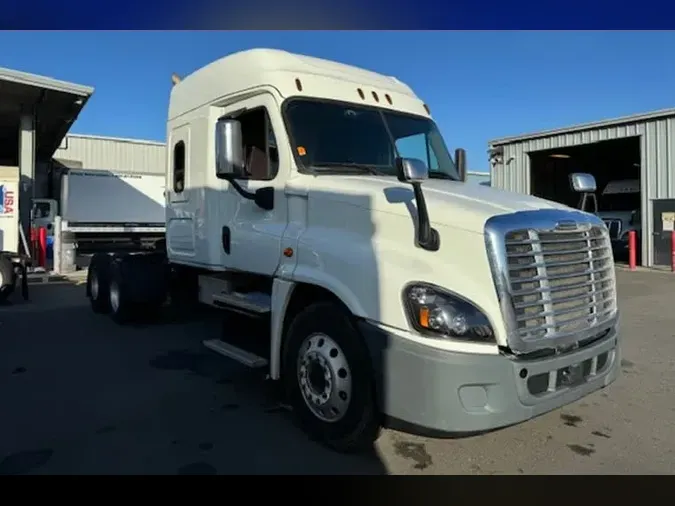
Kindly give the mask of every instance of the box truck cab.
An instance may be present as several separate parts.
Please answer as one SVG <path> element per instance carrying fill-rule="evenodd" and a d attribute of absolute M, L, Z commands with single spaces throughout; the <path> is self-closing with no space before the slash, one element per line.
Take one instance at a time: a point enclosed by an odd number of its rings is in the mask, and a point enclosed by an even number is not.
<path fill-rule="evenodd" d="M 474 433 L 518 423 L 576 400 L 611 383 L 617 375 L 619 332 L 614 268 L 607 230 L 599 218 L 546 200 L 464 183 L 464 152 L 459 149 L 453 159 L 425 103 L 398 79 L 329 61 L 259 48 L 227 56 L 176 82 L 171 92 L 167 126 L 166 240 L 152 254 L 95 256 L 90 267 L 87 286 L 92 307 L 122 323 L 156 310 L 168 296 L 175 312 L 186 310 L 195 301 L 269 321 L 269 341 L 264 352 L 254 352 L 239 328 L 204 345 L 251 367 L 266 367 L 271 380 L 278 380 L 304 429 L 331 447 L 345 452 L 369 447 L 383 424 L 402 421 L 404 426 L 450 433 Z"/>

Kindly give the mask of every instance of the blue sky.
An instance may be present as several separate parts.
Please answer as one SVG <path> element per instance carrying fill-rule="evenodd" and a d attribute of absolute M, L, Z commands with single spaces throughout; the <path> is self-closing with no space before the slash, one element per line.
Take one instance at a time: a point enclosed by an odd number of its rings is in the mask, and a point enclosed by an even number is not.
<path fill-rule="evenodd" d="M 0 32 L 0 66 L 93 86 L 96 90 L 71 132 L 157 140 L 164 140 L 166 111 L 172 71 L 184 75 L 217 58 L 236 51 L 256 47 L 272 47 L 348 63 L 400 78 L 428 103 L 450 149 L 465 147 L 470 170 L 487 170 L 487 142 L 494 138 L 675 106 L 675 66 L 672 62 L 675 48 L 675 32 L 500 32 Z"/>

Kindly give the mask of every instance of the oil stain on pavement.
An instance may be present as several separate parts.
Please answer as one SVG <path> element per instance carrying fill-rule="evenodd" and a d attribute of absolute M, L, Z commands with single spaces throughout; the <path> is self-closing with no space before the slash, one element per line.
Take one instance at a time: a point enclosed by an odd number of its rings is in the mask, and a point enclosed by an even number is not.
<path fill-rule="evenodd" d="M 413 467 L 419 470 L 423 470 L 431 466 L 433 462 L 431 457 L 423 444 L 401 441 L 394 443 L 394 447 L 396 454 L 408 460 L 411 460 L 415 463 Z"/>
<path fill-rule="evenodd" d="M 569 414 L 564 414 L 564 413 L 560 415 L 560 417 L 566 426 L 575 427 L 579 426 L 578 425 L 582 420 L 582 418 L 578 416 Z"/>
<path fill-rule="evenodd" d="M 595 449 L 587 447 L 581 445 L 573 444 L 568 444 L 567 447 L 575 453 L 579 455 L 587 457 L 595 453 Z"/>

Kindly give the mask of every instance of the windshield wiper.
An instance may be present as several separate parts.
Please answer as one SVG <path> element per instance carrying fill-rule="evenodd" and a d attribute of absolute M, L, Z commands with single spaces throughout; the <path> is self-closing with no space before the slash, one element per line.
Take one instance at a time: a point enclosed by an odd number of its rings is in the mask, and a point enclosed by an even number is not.
<path fill-rule="evenodd" d="M 321 169 L 321 168 L 334 169 L 346 169 L 350 170 L 352 169 L 359 172 L 363 172 L 364 171 L 374 175 L 383 176 L 390 175 L 376 169 L 373 165 L 345 162 L 347 163 L 329 162 L 323 162 L 321 163 L 312 164 L 312 168 L 316 168 Z"/>

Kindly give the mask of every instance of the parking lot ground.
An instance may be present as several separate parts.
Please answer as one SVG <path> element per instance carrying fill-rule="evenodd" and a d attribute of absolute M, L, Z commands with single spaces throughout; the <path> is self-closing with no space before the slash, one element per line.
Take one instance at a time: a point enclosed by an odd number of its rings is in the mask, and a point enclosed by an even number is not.
<path fill-rule="evenodd" d="M 371 453 L 360 457 L 338 455 L 309 440 L 294 426 L 288 413 L 278 410 L 265 392 L 262 376 L 205 349 L 200 342 L 222 331 L 221 316 L 207 312 L 201 320 L 121 328 L 89 310 L 82 285 L 37 285 L 31 288 L 31 300 L 0 307 L 0 474 L 229 474 L 234 473 L 333 474 L 480 474 L 675 473 L 675 312 L 672 305 L 675 276 L 671 273 L 617 270 L 623 338 L 622 374 L 613 385 L 573 404 L 520 425 L 465 439 L 432 439 L 386 430 Z"/>

